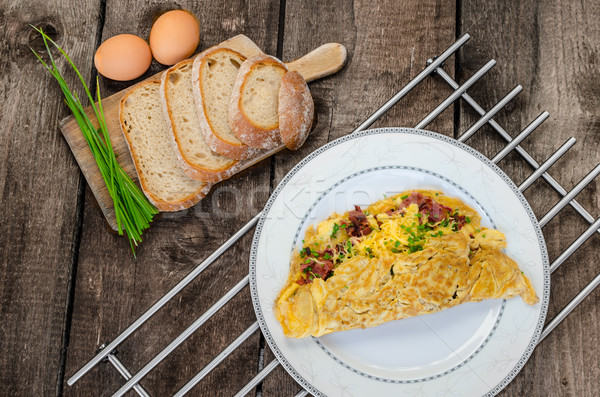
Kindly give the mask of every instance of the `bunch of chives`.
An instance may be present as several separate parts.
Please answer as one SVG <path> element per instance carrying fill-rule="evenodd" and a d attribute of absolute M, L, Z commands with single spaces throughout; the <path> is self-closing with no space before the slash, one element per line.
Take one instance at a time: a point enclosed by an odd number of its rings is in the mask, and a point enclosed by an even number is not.
<path fill-rule="evenodd" d="M 98 80 L 96 92 L 97 106 L 82 76 L 65 51 L 40 29 L 32 26 L 42 37 L 50 60 L 47 64 L 36 51 L 31 49 L 37 58 L 58 82 L 65 97 L 65 102 L 73 114 L 93 155 L 114 204 L 114 209 L 120 236 L 125 232 L 135 257 L 135 248 L 141 240 L 141 234 L 148 228 L 153 216 L 159 212 L 148 200 L 143 193 L 125 172 L 117 161 L 110 139 L 104 118 Z M 86 93 L 99 123 L 100 128 L 96 129 L 85 112 L 83 106 L 76 93 L 71 91 L 55 63 L 50 50 L 49 42 L 56 47 L 65 58 L 77 75 Z"/>

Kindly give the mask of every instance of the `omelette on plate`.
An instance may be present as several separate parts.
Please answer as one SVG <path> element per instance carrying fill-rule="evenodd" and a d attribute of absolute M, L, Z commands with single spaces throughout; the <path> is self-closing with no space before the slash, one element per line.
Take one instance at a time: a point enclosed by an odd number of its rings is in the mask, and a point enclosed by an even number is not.
<path fill-rule="evenodd" d="M 502 252 L 506 244 L 504 235 L 499 231 L 480 226 L 481 218 L 477 212 L 456 198 L 447 197 L 441 191 L 423 190 L 412 190 L 378 201 L 364 210 L 359 207 L 342 215 L 334 213 L 327 219 L 307 230 L 302 248 L 293 254 L 288 279 L 276 301 L 275 314 L 286 336 L 293 337 L 320 336 L 337 331 L 376 326 L 389 321 L 436 312 L 466 302 L 475 302 L 487 299 L 521 297 L 525 303 L 532 305 L 539 301 L 530 282 L 514 261 Z"/>

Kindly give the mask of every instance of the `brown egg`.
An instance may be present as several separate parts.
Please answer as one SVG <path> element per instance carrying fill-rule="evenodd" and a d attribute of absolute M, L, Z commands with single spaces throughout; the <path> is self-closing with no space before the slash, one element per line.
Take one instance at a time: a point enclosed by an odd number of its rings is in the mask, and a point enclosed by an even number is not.
<path fill-rule="evenodd" d="M 134 79 L 144 74 L 151 64 L 152 56 L 150 48 L 146 42 L 141 38 L 137 36 L 129 34 L 122 34 L 110 38 L 101 44 L 97 50 L 94 57 L 94 63 L 99 73 L 104 76 L 111 79 L 121 81 L 125 81 Z"/>
<path fill-rule="evenodd" d="M 153 25 L 150 33 L 149 42 L 155 59 L 160 63 L 166 65 L 172 65 L 192 55 L 199 43 L 199 24 L 196 18 L 190 12 L 183 10 L 174 10 L 166 13 L 160 16 Z"/>

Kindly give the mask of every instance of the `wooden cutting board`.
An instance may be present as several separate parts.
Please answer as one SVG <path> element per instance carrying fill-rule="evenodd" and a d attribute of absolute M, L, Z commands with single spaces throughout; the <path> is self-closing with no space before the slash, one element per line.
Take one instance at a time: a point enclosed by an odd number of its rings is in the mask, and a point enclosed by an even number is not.
<path fill-rule="evenodd" d="M 73 116 L 69 116 L 61 121 L 60 128 L 72 151 L 109 225 L 113 230 L 117 230 L 117 226 L 112 199 L 109 194 L 92 154 Z M 340 70 L 345 63 L 347 54 L 346 49 L 343 45 L 336 43 L 328 43 L 318 48 L 298 59 L 286 64 L 289 70 L 299 72 L 304 78 L 308 82 L 330 75 Z M 107 127 L 113 147 L 119 162 L 127 174 L 139 185 L 137 174 L 119 123 L 119 106 L 121 99 L 133 86 L 132 86 L 102 100 Z M 250 39 L 243 35 L 238 35 L 218 45 L 240 52 L 244 56 L 249 57 L 263 53 L 259 47 Z M 249 167 L 283 149 L 284 145 L 258 157 L 245 161 L 240 171 Z M 86 112 L 92 121 L 96 123 L 92 108 L 88 107 Z M 161 72 L 146 80 L 160 80 Z"/>

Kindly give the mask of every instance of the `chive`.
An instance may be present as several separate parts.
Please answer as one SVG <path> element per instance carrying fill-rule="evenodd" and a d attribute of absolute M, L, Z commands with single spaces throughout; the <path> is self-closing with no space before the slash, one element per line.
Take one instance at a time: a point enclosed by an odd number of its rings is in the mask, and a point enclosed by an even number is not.
<path fill-rule="evenodd" d="M 331 235 L 329 235 L 333 238 L 335 238 L 337 233 L 339 230 L 339 225 L 336 223 L 334 223 L 333 229 Z"/>
<path fill-rule="evenodd" d="M 396 241 L 395 244 L 396 249 L 400 244 L 400 241 Z"/>
<path fill-rule="evenodd" d="M 135 248 L 141 240 L 141 235 L 149 226 L 158 210 L 151 204 L 142 192 L 121 167 L 118 162 L 110 140 L 104 116 L 98 81 L 97 77 L 96 101 L 81 74 L 73 62 L 63 49 L 41 30 L 33 26 L 31 27 L 42 36 L 50 62 L 45 62 L 35 50 L 31 49 L 35 56 L 54 78 L 58 83 L 65 98 L 65 102 L 71 111 L 93 156 L 113 202 L 118 232 L 121 236 L 125 233 L 135 258 Z M 57 67 L 51 52 L 49 43 L 56 47 L 76 74 L 81 83 L 100 126 L 97 130 L 84 110 L 83 106 L 77 94 L 70 90 L 63 76 Z"/>
<path fill-rule="evenodd" d="M 401 197 L 402 201 L 403 200 L 407 198 L 408 196 L 409 195 L 404 195 L 402 196 Z"/>
<path fill-rule="evenodd" d="M 466 216 L 465 217 L 465 221 L 466 223 L 470 223 L 471 221 L 470 217 Z"/>

